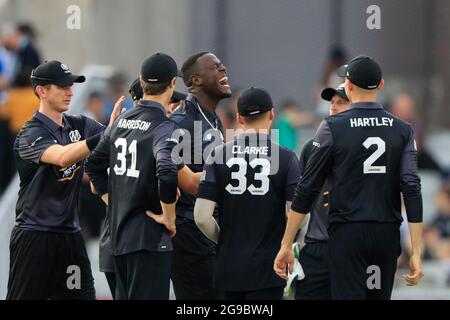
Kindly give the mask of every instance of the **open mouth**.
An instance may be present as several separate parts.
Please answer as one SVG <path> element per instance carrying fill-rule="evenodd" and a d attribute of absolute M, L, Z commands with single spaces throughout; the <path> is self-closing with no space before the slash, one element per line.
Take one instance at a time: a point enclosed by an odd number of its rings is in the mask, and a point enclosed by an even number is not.
<path fill-rule="evenodd" d="M 229 77 L 225 76 L 223 77 L 219 80 L 219 84 L 224 87 L 229 88 L 230 88 L 229 84 L 228 83 L 228 78 Z"/>

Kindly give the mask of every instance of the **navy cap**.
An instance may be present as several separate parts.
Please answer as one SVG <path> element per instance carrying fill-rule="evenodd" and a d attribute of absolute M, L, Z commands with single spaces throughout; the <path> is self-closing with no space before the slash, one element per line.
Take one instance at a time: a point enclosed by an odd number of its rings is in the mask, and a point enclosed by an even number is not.
<path fill-rule="evenodd" d="M 43 85 L 54 84 L 63 87 L 70 85 L 76 82 L 81 83 L 86 80 L 84 76 L 80 75 L 76 75 L 72 74 L 68 67 L 64 64 L 55 60 L 47 61 L 39 65 L 36 69 L 32 70 L 30 78 L 33 88 L 39 85 Z"/>
<path fill-rule="evenodd" d="M 168 55 L 163 53 L 156 53 L 151 56 L 144 61 L 141 67 L 141 76 L 144 81 L 151 83 L 162 83 L 171 81 L 175 76 L 181 76 L 176 63 L 174 59 Z"/>
<path fill-rule="evenodd" d="M 251 116 L 263 113 L 269 111 L 273 108 L 272 100 L 270 95 L 265 89 L 259 88 L 251 87 L 247 89 L 240 94 L 237 104 L 238 112 L 241 116 Z"/>
<path fill-rule="evenodd" d="M 138 78 L 134 80 L 130 86 L 129 91 L 133 101 L 137 101 L 143 98 L 143 91 L 140 82 L 140 78 Z M 175 103 L 181 100 L 185 100 L 187 96 L 187 94 L 178 91 L 174 91 L 170 101 L 170 103 Z"/>
<path fill-rule="evenodd" d="M 137 101 L 143 98 L 143 91 L 140 82 L 140 78 L 138 78 L 134 80 L 130 86 L 129 91 L 133 101 Z"/>
<path fill-rule="evenodd" d="M 348 64 L 340 67 L 337 71 L 337 73 L 339 76 L 348 78 L 352 83 L 361 88 L 366 89 L 372 90 L 377 88 L 380 83 L 382 79 L 382 71 L 380 66 L 371 57 L 363 55 L 359 55 L 351 60 Z"/>
<path fill-rule="evenodd" d="M 336 89 L 329 87 L 330 88 L 325 88 L 321 93 L 322 100 L 323 99 L 327 101 L 331 101 L 332 97 L 337 94 L 338 95 L 342 98 L 348 101 L 349 101 L 349 99 L 346 94 L 345 89 L 345 84 L 340 84 Z"/>

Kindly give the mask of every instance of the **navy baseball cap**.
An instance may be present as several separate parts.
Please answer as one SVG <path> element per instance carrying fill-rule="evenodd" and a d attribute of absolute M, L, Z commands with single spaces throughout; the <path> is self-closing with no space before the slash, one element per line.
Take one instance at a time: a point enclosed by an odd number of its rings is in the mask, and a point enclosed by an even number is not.
<path fill-rule="evenodd" d="M 348 101 L 349 101 L 349 99 L 346 94 L 345 89 L 345 85 L 344 83 L 340 85 L 335 89 L 330 87 L 324 89 L 321 93 L 322 100 L 323 99 L 327 101 L 331 101 L 332 97 L 337 94 L 338 95 L 342 98 Z"/>
<path fill-rule="evenodd" d="M 137 101 L 143 98 L 143 91 L 140 82 L 140 78 L 138 78 L 134 80 L 130 86 L 129 91 L 133 101 Z M 171 103 L 175 103 L 181 100 L 185 100 L 187 96 L 187 94 L 178 91 L 174 91 L 170 101 Z"/>
<path fill-rule="evenodd" d="M 141 67 L 141 76 L 144 81 L 151 83 L 163 83 L 171 81 L 174 77 L 181 76 L 181 72 L 178 70 L 177 65 L 174 59 L 168 55 L 163 53 L 156 53 L 151 56 L 144 61 Z"/>
<path fill-rule="evenodd" d="M 273 108 L 272 100 L 270 94 L 264 89 L 260 88 L 250 87 L 241 93 L 238 99 L 237 105 L 238 113 L 242 116 L 251 116 L 260 114 L 269 111 Z"/>
<path fill-rule="evenodd" d="M 84 76 L 80 75 L 76 75 L 72 74 L 69 68 L 64 64 L 59 61 L 53 60 L 51 61 L 47 61 L 41 64 L 35 69 L 33 69 L 30 77 L 31 83 L 34 88 L 39 85 L 43 85 L 54 84 L 63 87 L 70 85 L 74 83 L 81 83 L 86 80 Z"/>
<path fill-rule="evenodd" d="M 359 55 L 351 60 L 348 64 L 340 67 L 337 71 L 337 73 L 339 76 L 348 78 L 352 83 L 361 88 L 371 90 L 376 89 L 380 83 L 382 79 L 382 72 L 381 68 L 375 60 L 368 56 L 363 55 Z"/>

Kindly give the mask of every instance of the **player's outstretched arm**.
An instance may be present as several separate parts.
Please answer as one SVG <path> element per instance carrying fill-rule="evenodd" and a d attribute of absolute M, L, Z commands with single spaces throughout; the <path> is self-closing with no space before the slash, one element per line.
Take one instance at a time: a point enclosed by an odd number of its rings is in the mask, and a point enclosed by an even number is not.
<path fill-rule="evenodd" d="M 216 221 L 213 216 L 214 211 L 216 204 L 216 202 L 209 200 L 201 198 L 197 198 L 194 209 L 194 219 L 196 224 L 203 234 L 212 241 L 217 244 L 219 239 L 220 229 Z"/>
<path fill-rule="evenodd" d="M 91 186 L 91 191 L 95 191 L 96 194 L 100 196 L 104 200 L 104 196 L 108 191 L 108 175 L 107 170 L 109 166 L 110 148 L 110 143 L 109 128 L 107 128 L 104 133 L 103 137 L 91 154 L 87 159 L 85 163 L 85 170 L 86 174 L 90 177 L 91 183 L 94 187 L 93 189 Z"/>
<path fill-rule="evenodd" d="M 293 273 L 294 263 L 294 257 L 292 249 L 292 245 L 296 234 L 304 219 L 306 214 L 297 212 L 291 209 L 288 215 L 288 219 L 284 235 L 281 243 L 281 247 L 275 259 L 274 264 L 274 269 L 275 273 L 283 279 L 288 280 L 288 274 L 286 269 L 289 268 L 289 273 Z"/>
<path fill-rule="evenodd" d="M 55 165 L 62 167 L 66 167 L 72 164 L 85 159 L 95 147 L 100 139 L 101 133 L 82 141 L 63 146 L 58 144 L 53 145 L 48 148 L 44 152 L 41 157 L 40 162 Z"/>

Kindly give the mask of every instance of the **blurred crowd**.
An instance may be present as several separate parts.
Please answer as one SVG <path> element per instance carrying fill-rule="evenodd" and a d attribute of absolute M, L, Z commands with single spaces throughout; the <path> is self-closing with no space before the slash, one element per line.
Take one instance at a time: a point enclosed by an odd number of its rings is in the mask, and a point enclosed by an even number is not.
<path fill-rule="evenodd" d="M 34 93 L 29 80 L 32 72 L 42 61 L 38 46 L 39 35 L 29 23 L 0 26 L 0 172 L 0 198 L 16 172 L 12 150 L 13 142 L 22 125 L 37 111 L 39 102 Z M 432 171 L 441 178 L 442 185 L 434 200 L 436 209 L 434 213 L 425 212 L 430 218 L 425 231 L 425 258 L 441 262 L 448 275 L 447 283 L 450 287 L 450 183 L 448 179 L 448 168 L 442 168 L 425 147 L 426 130 L 421 120 L 416 114 L 416 105 L 414 99 L 408 94 L 400 93 L 389 101 L 381 101 L 386 109 L 396 116 L 412 124 L 415 132 L 418 154 L 419 169 Z M 273 129 L 278 129 L 279 143 L 299 154 L 304 143 L 311 138 L 320 121 L 329 113 L 329 102 L 321 100 L 319 93 L 326 87 L 337 88 L 343 79 L 337 77 L 334 71 L 348 60 L 342 48 L 332 48 L 325 64 L 315 94 L 315 105 L 310 106 L 287 96 L 276 107 L 276 118 Z M 128 109 L 134 105 L 128 91 L 130 82 L 126 74 L 117 71 L 108 79 L 105 91 L 90 91 L 86 101 L 85 114 L 102 123 L 106 123 L 116 101 L 124 94 L 127 98 L 124 107 Z M 99 237 L 101 221 L 104 217 L 105 208 L 103 203 L 90 193 L 88 176 L 85 176 L 79 219 L 86 239 Z M 225 129 L 234 129 L 238 127 L 236 120 L 237 106 L 237 98 L 240 92 L 239 88 L 235 88 L 231 99 L 220 105 L 217 111 L 222 120 Z M 400 265 L 408 260 L 400 259 Z M 406 240 L 404 250 L 408 250 Z M 226 136 L 227 141 L 233 136 Z"/>

